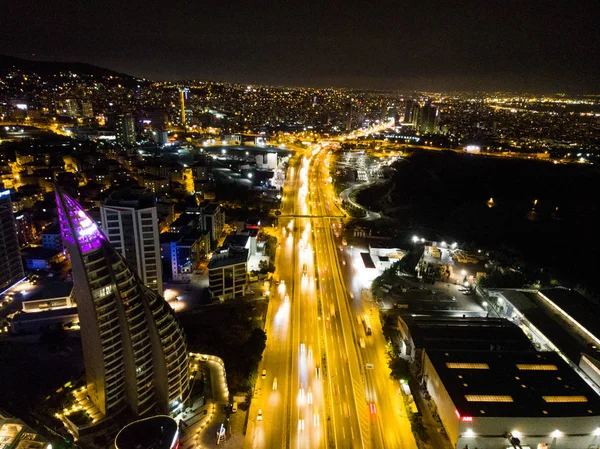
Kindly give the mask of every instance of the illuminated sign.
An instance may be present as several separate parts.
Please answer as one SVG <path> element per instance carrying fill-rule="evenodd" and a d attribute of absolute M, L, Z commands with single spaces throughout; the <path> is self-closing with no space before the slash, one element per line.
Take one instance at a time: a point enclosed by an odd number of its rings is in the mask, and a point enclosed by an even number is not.
<path fill-rule="evenodd" d="M 9 196 L 10 194 L 10 190 L 5 190 L 0 192 L 0 197 Z"/>
<path fill-rule="evenodd" d="M 471 416 L 461 416 L 460 412 L 459 412 L 456 408 L 454 412 L 458 419 L 459 419 L 464 422 L 471 422 L 473 421 L 473 417 Z"/>

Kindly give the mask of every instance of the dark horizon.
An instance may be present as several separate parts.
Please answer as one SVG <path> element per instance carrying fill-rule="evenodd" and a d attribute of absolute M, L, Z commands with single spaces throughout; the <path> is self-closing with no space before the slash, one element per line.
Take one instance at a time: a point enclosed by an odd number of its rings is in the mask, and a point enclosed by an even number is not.
<path fill-rule="evenodd" d="M 443 4 L 382 1 L 376 4 L 361 3 L 281 6 L 267 3 L 250 5 L 243 2 L 187 6 L 171 3 L 167 9 L 160 3 L 130 1 L 120 4 L 83 5 L 73 0 L 63 0 L 61 6 L 24 0 L 13 6 L 11 14 L 4 17 L 0 53 L 33 60 L 83 62 L 154 81 L 205 80 L 279 86 L 356 88 L 378 90 L 452 91 L 494 91 L 596 93 L 600 83 L 600 63 L 596 56 L 600 34 L 595 22 L 600 15 L 600 3 L 586 0 L 575 4 L 534 0 L 527 2 L 507 1 L 502 6 L 469 0 Z"/>

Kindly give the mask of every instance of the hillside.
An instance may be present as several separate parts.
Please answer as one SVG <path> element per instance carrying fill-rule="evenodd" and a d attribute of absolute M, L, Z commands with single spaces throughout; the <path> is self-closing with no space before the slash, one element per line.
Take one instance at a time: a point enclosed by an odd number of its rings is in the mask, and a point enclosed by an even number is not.
<path fill-rule="evenodd" d="M 53 76 L 58 74 L 71 72 L 81 76 L 108 77 L 117 78 L 123 84 L 128 84 L 139 83 L 144 81 L 135 77 L 104 68 L 85 63 L 77 62 L 36 61 L 19 58 L 6 55 L 0 55 L 0 77 L 4 77 L 9 72 L 16 70 L 27 73 L 36 73 L 41 76 Z"/>

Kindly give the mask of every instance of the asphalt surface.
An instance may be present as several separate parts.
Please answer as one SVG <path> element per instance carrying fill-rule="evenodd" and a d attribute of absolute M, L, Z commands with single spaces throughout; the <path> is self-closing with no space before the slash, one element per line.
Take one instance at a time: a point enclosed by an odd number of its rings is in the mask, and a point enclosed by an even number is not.
<path fill-rule="evenodd" d="M 266 326 L 267 342 L 250 411 L 245 448 L 416 448 L 397 383 L 390 380 L 386 357 L 386 343 L 382 333 L 376 306 L 361 298 L 361 291 L 347 291 L 346 285 L 352 286 L 353 269 L 341 263 L 340 212 L 335 205 L 333 188 L 329 180 L 329 150 L 312 147 L 313 152 L 297 158 L 290 166 L 285 186 L 280 225 L 282 239 L 276 262 L 276 277 L 282 282 L 272 288 Z M 370 323 L 372 334 L 366 335 L 365 316 Z"/>

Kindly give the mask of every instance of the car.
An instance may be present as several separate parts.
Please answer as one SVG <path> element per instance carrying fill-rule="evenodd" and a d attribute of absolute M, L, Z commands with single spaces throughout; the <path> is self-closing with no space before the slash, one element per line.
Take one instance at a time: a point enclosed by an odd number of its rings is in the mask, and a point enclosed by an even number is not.
<path fill-rule="evenodd" d="M 263 417 L 262 413 L 262 409 L 259 409 L 258 412 L 257 417 L 257 421 L 262 421 Z"/>
<path fill-rule="evenodd" d="M 360 337 L 359 339 L 359 343 L 360 347 L 364 349 L 365 347 L 366 349 L 366 346 L 365 341 L 363 337 Z"/>
<path fill-rule="evenodd" d="M 318 366 L 316 366 L 315 371 L 316 378 L 319 379 L 320 377 L 320 367 Z"/>
<path fill-rule="evenodd" d="M 231 405 L 231 413 L 236 413 L 238 408 L 238 405 L 236 401 L 233 401 Z"/>
<path fill-rule="evenodd" d="M 266 369 L 263 369 L 262 374 L 262 378 L 265 379 L 266 377 L 267 372 Z"/>
<path fill-rule="evenodd" d="M 376 415 L 376 407 L 375 403 L 371 403 L 369 404 L 370 412 L 372 415 Z"/>
<path fill-rule="evenodd" d="M 374 365 L 370 363 L 367 363 L 366 366 L 367 369 L 374 369 Z"/>
<path fill-rule="evenodd" d="M 278 384 L 278 380 L 276 376 L 273 381 L 272 388 L 273 390 L 277 390 Z"/>

